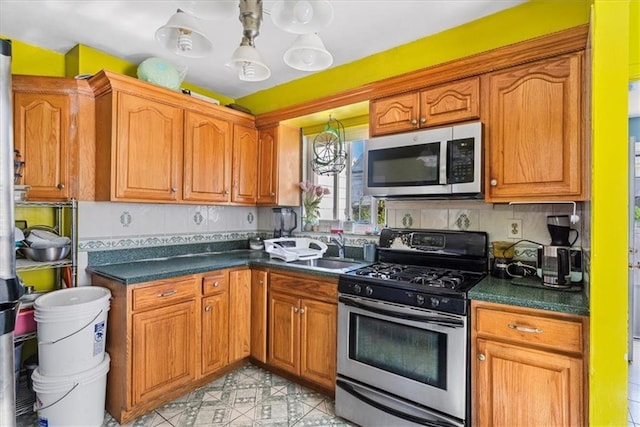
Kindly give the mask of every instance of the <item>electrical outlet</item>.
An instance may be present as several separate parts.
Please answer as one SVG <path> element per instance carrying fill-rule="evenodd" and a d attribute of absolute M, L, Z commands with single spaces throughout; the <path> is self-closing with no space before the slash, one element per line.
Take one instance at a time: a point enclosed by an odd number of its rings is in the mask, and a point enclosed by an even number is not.
<path fill-rule="evenodd" d="M 522 220 L 520 219 L 510 219 L 508 222 L 507 236 L 510 238 L 522 238 Z"/>

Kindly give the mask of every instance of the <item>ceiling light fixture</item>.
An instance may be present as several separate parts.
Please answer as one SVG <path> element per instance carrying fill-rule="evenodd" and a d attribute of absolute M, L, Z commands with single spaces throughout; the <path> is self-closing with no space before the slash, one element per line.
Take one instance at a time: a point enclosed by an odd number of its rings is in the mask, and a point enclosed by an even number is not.
<path fill-rule="evenodd" d="M 183 56 L 195 58 L 203 57 L 212 50 L 212 44 L 203 31 L 199 29 L 197 20 L 191 16 L 178 9 L 176 13 L 170 18 L 167 24 L 159 28 L 155 33 L 155 37 L 162 46 L 173 53 Z"/>
<path fill-rule="evenodd" d="M 284 55 L 284 62 L 292 68 L 303 71 L 318 71 L 331 67 L 334 58 L 325 47 L 317 32 L 329 25 L 333 17 L 333 8 L 329 0 L 278 0 L 274 4 L 270 14 L 275 25 L 284 31 L 299 35 Z M 237 3 L 227 0 L 208 2 L 182 0 L 182 6 L 167 24 L 156 31 L 156 38 L 165 48 L 179 55 L 193 57 L 203 57 L 211 50 L 212 44 L 195 22 L 194 18 L 219 19 L 229 16 L 231 7 Z M 227 65 L 236 71 L 240 80 L 253 82 L 265 80 L 271 76 L 271 72 L 255 46 L 255 38 L 258 36 L 263 17 L 263 0 L 239 0 L 239 19 L 243 27 L 243 35 L 240 45 L 234 52 Z"/>

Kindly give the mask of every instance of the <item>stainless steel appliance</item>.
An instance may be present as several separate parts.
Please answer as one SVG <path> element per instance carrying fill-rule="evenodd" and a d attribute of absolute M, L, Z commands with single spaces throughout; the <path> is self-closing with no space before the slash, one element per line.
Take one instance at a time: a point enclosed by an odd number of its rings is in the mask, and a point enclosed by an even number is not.
<path fill-rule="evenodd" d="M 11 44 L 9 40 L 0 39 L 0 426 L 12 426 L 16 425 L 14 355 L 14 345 L 13 334 L 19 307 L 19 298 L 23 292 L 23 288 L 16 274 L 15 266 L 14 213 L 14 164 L 12 110 L 11 90 L 12 86 L 11 71 Z"/>
<path fill-rule="evenodd" d="M 284 207 L 280 208 L 273 208 L 274 232 L 274 238 L 285 237 L 291 237 L 291 231 L 295 229 L 297 225 L 297 213 L 291 208 Z"/>
<path fill-rule="evenodd" d="M 372 138 L 365 144 L 364 163 L 365 178 L 364 187 L 364 194 L 374 196 L 438 196 L 455 195 L 473 197 L 480 197 L 482 190 L 482 124 L 478 122 L 395 135 Z"/>
<path fill-rule="evenodd" d="M 543 284 L 550 287 L 566 288 L 571 287 L 572 258 L 570 248 L 577 239 L 578 231 L 570 228 L 570 220 L 568 215 L 555 215 L 547 217 L 547 225 L 551 238 L 551 244 L 543 246 L 538 249 L 538 264 L 541 269 L 541 275 Z M 570 243 L 569 236 L 571 231 L 576 233 L 575 239 Z"/>
<path fill-rule="evenodd" d="M 339 294 L 338 315 L 338 352 L 335 408 L 337 415 L 363 426 L 464 426 L 470 423 L 469 372 L 467 368 L 469 355 L 468 290 L 485 277 L 488 269 L 487 234 L 482 232 L 383 229 L 380 236 L 377 263 L 340 275 L 338 283 Z"/>

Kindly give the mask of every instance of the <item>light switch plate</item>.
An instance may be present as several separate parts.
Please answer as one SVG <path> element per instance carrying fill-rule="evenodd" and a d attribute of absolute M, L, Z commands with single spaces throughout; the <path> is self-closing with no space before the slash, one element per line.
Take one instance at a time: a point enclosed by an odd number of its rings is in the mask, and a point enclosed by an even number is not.
<path fill-rule="evenodd" d="M 522 238 L 522 220 L 520 219 L 512 219 L 508 220 L 508 225 L 507 234 L 509 238 Z"/>

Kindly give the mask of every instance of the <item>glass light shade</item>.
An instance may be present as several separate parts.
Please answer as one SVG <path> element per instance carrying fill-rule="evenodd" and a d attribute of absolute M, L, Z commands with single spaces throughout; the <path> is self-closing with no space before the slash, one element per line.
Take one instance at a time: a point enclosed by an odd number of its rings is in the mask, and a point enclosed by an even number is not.
<path fill-rule="evenodd" d="M 322 41 L 318 35 L 312 33 L 299 35 L 292 46 L 284 53 L 284 62 L 289 66 L 295 69 L 303 71 L 318 71 L 323 70 L 331 66 L 333 62 L 333 57 L 326 49 Z"/>
<path fill-rule="evenodd" d="M 317 32 L 329 25 L 333 18 L 333 8 L 330 2 L 326 0 L 299 0 L 295 1 L 287 0 L 278 0 L 274 4 L 271 10 L 271 16 L 273 21 L 276 26 L 285 31 L 297 34 L 304 34 Z"/>
<path fill-rule="evenodd" d="M 197 18 L 207 20 L 219 20 L 229 18 L 238 13 L 238 0 L 217 0 L 213 1 L 197 0 L 180 0 L 179 5 L 180 9 L 189 14 Z"/>
<path fill-rule="evenodd" d="M 260 54 L 255 47 L 246 45 L 240 45 L 234 52 L 230 61 L 227 65 L 237 70 L 239 79 L 243 81 L 250 81 L 254 82 L 266 80 L 270 77 L 271 71 L 262 59 Z"/>
<path fill-rule="evenodd" d="M 156 31 L 155 36 L 156 40 L 166 49 L 178 55 L 195 58 L 202 57 L 211 51 L 213 46 L 211 42 L 204 33 L 198 27 L 196 19 L 180 10 L 178 10 L 169 20 L 166 25 L 162 26 Z"/>

